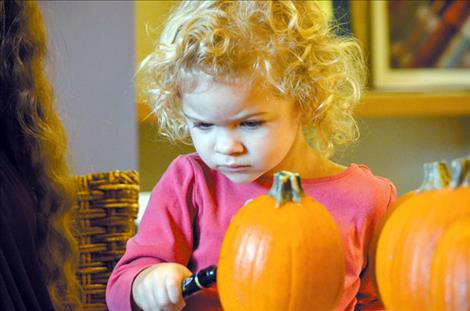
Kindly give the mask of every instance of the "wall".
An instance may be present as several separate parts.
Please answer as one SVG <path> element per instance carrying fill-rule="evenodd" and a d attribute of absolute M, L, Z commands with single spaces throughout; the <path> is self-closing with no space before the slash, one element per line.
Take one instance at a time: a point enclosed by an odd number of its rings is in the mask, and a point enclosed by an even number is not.
<path fill-rule="evenodd" d="M 135 66 L 137 74 L 136 75 L 136 98 L 138 102 L 144 101 L 146 97 L 145 92 L 145 88 L 143 88 L 139 80 L 138 68 L 143 60 L 152 50 L 154 44 L 158 38 L 164 25 L 165 19 L 171 11 L 173 7 L 177 5 L 180 1 L 135 1 L 135 25 Z"/>
<path fill-rule="evenodd" d="M 71 161 L 75 174 L 83 174 L 100 171 L 137 169 L 138 164 L 137 147 L 137 129 L 134 87 L 133 83 L 134 65 L 134 3 L 125 1 L 39 1 L 47 27 L 48 35 L 49 56 L 48 70 L 55 89 L 58 109 L 65 124 L 69 136 L 71 155 Z"/>
<path fill-rule="evenodd" d="M 192 152 L 192 147 L 183 145 L 171 145 L 157 135 L 156 127 L 147 122 L 139 124 L 139 143 L 138 147 L 139 153 L 139 166 L 141 173 L 141 189 L 149 192 L 156 183 L 168 165 L 178 154 Z M 177 5 L 180 1 L 135 1 L 135 28 L 136 44 L 135 65 L 137 70 L 140 63 L 152 50 L 154 42 L 157 40 L 164 24 L 165 19 L 173 7 Z M 145 91 L 137 79 L 136 87 L 137 101 L 141 101 L 145 100 Z"/>
<path fill-rule="evenodd" d="M 365 163 L 377 174 L 389 178 L 396 184 L 399 195 L 414 189 L 420 186 L 423 176 L 423 163 L 442 160 L 449 161 L 458 157 L 470 155 L 470 117 L 435 117 L 433 118 L 391 118 L 369 119 L 360 120 L 361 138 L 358 144 L 351 147 L 347 153 L 337 158 L 343 163 L 354 162 Z"/>

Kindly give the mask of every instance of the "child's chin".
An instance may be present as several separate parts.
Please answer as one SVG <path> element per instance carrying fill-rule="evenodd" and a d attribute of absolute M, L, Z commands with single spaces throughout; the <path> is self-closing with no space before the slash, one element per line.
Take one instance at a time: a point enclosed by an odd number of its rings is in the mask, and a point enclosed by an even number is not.
<path fill-rule="evenodd" d="M 241 174 L 239 173 L 235 174 L 223 173 L 223 175 L 231 181 L 238 184 L 249 183 L 257 179 L 259 176 L 255 174 L 249 174 L 245 173 Z"/>

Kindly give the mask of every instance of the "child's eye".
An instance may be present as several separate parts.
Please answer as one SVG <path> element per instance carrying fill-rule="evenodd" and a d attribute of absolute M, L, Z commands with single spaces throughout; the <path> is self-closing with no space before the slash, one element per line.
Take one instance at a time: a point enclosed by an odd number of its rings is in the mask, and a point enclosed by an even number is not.
<path fill-rule="evenodd" d="M 206 130 L 210 129 L 213 125 L 214 124 L 203 122 L 197 122 L 193 124 L 193 128 L 194 127 L 201 130 Z"/>
<path fill-rule="evenodd" d="M 266 122 L 259 120 L 251 120 L 249 121 L 245 121 L 241 123 L 241 126 L 247 128 L 251 129 L 255 129 L 260 127 Z"/>

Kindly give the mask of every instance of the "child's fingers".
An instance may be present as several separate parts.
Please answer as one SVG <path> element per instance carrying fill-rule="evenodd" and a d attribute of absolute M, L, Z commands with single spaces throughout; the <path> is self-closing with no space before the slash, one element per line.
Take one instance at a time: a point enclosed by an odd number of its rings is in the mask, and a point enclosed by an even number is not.
<path fill-rule="evenodd" d="M 168 296 L 166 288 L 166 274 L 160 283 L 158 281 L 154 289 L 154 295 L 157 302 L 157 306 L 161 307 L 161 308 L 166 310 L 167 308 L 171 303 L 171 302 Z"/>
<path fill-rule="evenodd" d="M 144 310 L 151 310 L 154 306 L 158 305 L 157 304 L 156 298 L 153 292 L 153 287 L 154 289 L 153 283 L 148 279 L 144 279 L 140 284 L 138 287 L 133 289 L 133 298 L 137 305 Z"/>
<path fill-rule="evenodd" d="M 143 309 L 144 310 L 151 308 L 151 307 L 156 305 L 155 297 L 152 295 L 147 294 L 150 292 L 151 294 L 152 287 L 148 284 L 143 284 L 146 286 L 145 290 L 141 292 L 138 298 L 139 303 L 140 301 L 141 306 Z"/>
<path fill-rule="evenodd" d="M 177 277 L 173 275 L 169 276 L 167 276 L 166 285 L 166 287 L 167 295 L 170 301 L 175 305 L 183 307 L 185 305 L 182 294 L 181 283 L 182 281 Z"/>
<path fill-rule="evenodd" d="M 139 274 L 134 282 L 132 295 L 135 303 L 142 309 L 145 311 L 149 310 L 168 311 L 180 311 L 185 305 L 182 294 L 181 282 L 187 276 L 191 275 L 191 271 L 185 267 L 177 264 L 169 263 L 162 263 L 146 269 Z"/>

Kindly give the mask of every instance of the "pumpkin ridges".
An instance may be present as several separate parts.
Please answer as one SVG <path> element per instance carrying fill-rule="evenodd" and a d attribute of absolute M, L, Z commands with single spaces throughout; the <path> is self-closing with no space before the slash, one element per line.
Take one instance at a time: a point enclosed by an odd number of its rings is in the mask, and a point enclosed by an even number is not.
<path fill-rule="evenodd" d="M 459 173 L 453 176 L 455 189 L 448 188 L 442 189 L 433 187 L 446 183 L 435 183 L 431 179 L 430 183 L 422 183 L 426 186 L 430 186 L 431 191 L 423 192 L 407 200 L 395 210 L 385 224 L 378 242 L 376 271 L 378 286 L 383 300 L 388 310 L 428 310 L 430 306 L 429 295 L 431 284 L 430 278 L 433 254 L 435 254 L 439 239 L 454 220 L 466 216 L 470 217 L 470 187 L 464 182 L 469 179 L 468 160 L 462 160 L 462 164 L 453 163 Z M 441 181 L 445 181 L 444 177 Z"/>
<path fill-rule="evenodd" d="M 303 228 L 307 227 L 300 224 L 292 218 L 287 218 L 283 217 L 283 223 L 276 226 L 280 235 L 287 237 L 293 233 L 299 235 L 299 239 L 291 235 L 290 237 L 292 241 L 301 240 L 312 236 L 312 233 L 308 234 L 303 234 L 296 231 L 290 232 L 289 228 L 298 227 Z M 296 204 L 288 203 L 282 207 L 283 211 L 279 210 L 275 213 L 281 213 L 292 209 L 295 214 L 302 214 L 304 207 L 297 207 Z M 273 299 L 282 301 L 287 299 L 281 299 L 282 296 L 289 297 L 288 292 L 280 292 L 272 291 Z M 313 270 L 305 272 L 300 276 L 304 279 L 309 279 L 316 280 L 317 276 L 311 272 L 315 270 L 314 268 Z M 281 245 L 281 243 L 275 243 L 275 247 L 281 249 L 286 247 L 295 247 L 296 245 L 289 241 L 283 241 L 286 245 Z M 307 296 L 306 291 L 310 290 L 313 294 L 321 290 L 321 288 L 303 288 L 301 292 Z M 274 283 L 284 283 L 284 287 L 287 287 L 286 280 L 289 277 L 286 277 L 271 281 Z M 309 213 L 306 215 L 297 217 L 302 221 L 309 218 Z M 291 265 L 283 268 L 289 268 L 293 269 L 293 260 L 290 260 Z M 279 306 L 279 310 L 287 310 L 288 306 L 284 307 Z M 298 251 L 301 251 L 301 245 L 297 245 Z M 280 275 L 289 276 L 287 272 Z M 316 252 L 318 249 L 312 249 L 312 252 Z M 316 223 L 311 223 L 314 228 Z M 287 252 L 284 256 L 290 256 Z M 317 235 L 322 233 L 317 231 Z M 298 291 L 291 290 L 296 293 Z M 294 282 L 294 279 L 289 281 Z M 292 215 L 294 213 L 288 212 Z M 300 262 L 298 265 L 302 265 Z M 312 274 L 309 277 L 308 274 Z M 296 308 L 291 310 L 297 310 Z"/>
<path fill-rule="evenodd" d="M 388 239 L 395 236 L 396 240 L 404 239 L 409 225 L 410 224 L 399 221 L 400 219 L 407 218 L 413 213 L 412 209 L 403 207 L 404 208 L 397 209 L 392 216 L 383 227 L 378 243 L 376 257 L 383 260 L 377 260 L 376 265 L 376 276 L 382 299 L 389 309 L 391 304 L 390 299 L 395 290 L 394 287 L 396 282 L 401 283 L 391 272 L 396 270 L 401 267 L 396 259 L 399 253 L 398 245 L 393 243 L 388 243 Z M 411 197 L 410 201 L 414 199 Z"/>
<path fill-rule="evenodd" d="M 445 164 L 436 162 L 432 164 L 424 164 L 425 174 L 423 183 L 416 195 L 410 195 L 408 199 L 400 200 L 404 201 L 401 205 L 397 206 L 383 227 L 377 246 L 376 261 L 376 278 L 382 299 L 387 308 L 392 310 L 406 310 L 411 304 L 412 309 L 421 308 L 416 306 L 415 299 L 416 290 L 412 290 L 416 282 L 415 278 L 418 276 L 419 265 L 413 265 L 415 253 L 409 250 L 415 247 L 416 236 L 409 235 L 409 231 L 415 231 L 419 226 L 414 219 L 415 215 L 426 214 L 425 206 L 430 203 L 439 198 L 439 192 L 434 190 L 437 187 L 441 187 L 449 182 L 449 175 Z M 400 241 L 398 244 L 394 241 Z"/>
<path fill-rule="evenodd" d="M 285 257 L 284 261 L 285 265 L 280 265 L 280 262 L 273 257 L 269 264 L 276 270 L 280 270 L 285 269 L 284 273 L 278 273 L 274 274 L 267 269 L 264 274 L 266 285 L 270 283 L 278 284 L 283 290 L 280 291 L 276 286 L 271 286 L 269 290 L 269 299 L 270 303 L 265 306 L 268 311 L 271 304 L 278 305 L 280 309 L 289 309 L 289 301 L 288 296 L 292 302 L 296 299 L 296 292 L 291 289 L 295 285 L 292 274 L 295 264 L 296 266 L 292 250 L 295 245 L 287 240 L 287 234 L 286 229 L 292 226 L 293 221 L 289 211 L 292 207 L 292 203 L 288 202 L 276 211 L 276 213 L 286 213 L 277 225 L 274 225 L 274 230 L 276 235 L 282 237 L 281 241 L 278 240 L 273 242 L 273 253 Z M 291 233 L 290 237 L 294 242 L 298 237 L 298 230 Z M 280 253 L 284 249 L 285 253 Z M 268 300 L 260 299 L 262 301 L 266 301 Z M 262 290 L 259 294 L 262 295 Z"/>
<path fill-rule="evenodd" d="M 378 286 L 376 273 L 377 265 L 376 259 L 378 246 L 379 237 L 381 236 L 384 227 L 388 220 L 394 212 L 397 207 L 402 205 L 406 201 L 411 198 L 418 194 L 416 191 L 411 191 L 399 197 L 388 209 L 377 225 L 373 235 L 373 239 L 371 241 L 368 253 L 369 261 L 369 267 L 372 281 L 375 292 L 377 292 L 381 300 L 383 300 L 380 296 L 380 292 Z"/>
<path fill-rule="evenodd" d="M 261 196 L 244 205 L 233 218 L 222 244 L 217 275 L 220 296 L 223 308 L 227 311 L 244 309 L 249 310 L 301 310 L 307 306 L 323 310 L 331 309 L 338 300 L 343 286 L 345 262 L 341 237 L 335 221 L 325 208 L 319 203 L 307 196 L 301 196 L 299 204 L 289 201 L 276 208 L 276 203 L 269 196 Z M 234 236 L 234 231 L 238 235 L 254 233 L 258 238 L 246 242 L 252 243 L 251 247 L 265 246 L 267 254 L 263 260 L 265 267 L 247 263 L 251 274 L 258 276 L 247 281 L 239 277 L 245 274 L 236 271 L 240 263 L 245 263 L 241 257 L 233 261 L 233 254 L 241 254 L 237 247 L 243 247 L 245 252 L 251 245 L 240 245 L 240 237 Z M 250 302 L 240 301 L 240 294 L 236 294 L 237 290 L 245 291 Z M 247 232 L 250 226 L 256 227 L 258 231 Z M 232 289 L 246 283 L 247 288 Z M 320 246 L 329 243 L 328 247 Z M 238 298 L 233 299 L 235 293 Z"/>
<path fill-rule="evenodd" d="M 412 221 L 403 221 L 413 218 L 413 215 L 425 215 L 427 202 L 429 203 L 437 200 L 440 194 L 436 191 L 427 191 L 429 192 L 418 193 L 407 200 L 395 210 L 384 226 L 378 241 L 377 252 L 376 275 L 381 297 L 387 309 L 394 310 L 406 310 L 411 304 L 415 310 L 421 309 L 415 305 L 415 293 L 410 291 L 414 280 L 410 278 L 410 273 L 407 273 L 410 269 L 414 252 L 407 251 L 416 247 L 416 235 L 409 235 L 409 232 L 416 229 L 419 225 Z M 396 243 L 393 241 L 401 241 L 401 243 Z M 418 274 L 412 273 L 413 277 Z"/>
<path fill-rule="evenodd" d="M 258 232 L 258 228 L 263 227 L 261 224 L 267 220 L 258 215 L 262 215 L 262 211 L 258 211 L 258 213 L 252 213 L 252 209 L 243 209 L 231 220 L 236 226 L 231 226 L 232 230 L 228 230 L 225 239 L 233 240 L 233 243 L 222 243 L 221 257 L 225 253 L 236 254 L 235 258 L 230 259 L 235 263 L 228 266 L 233 268 L 229 270 L 226 269 L 221 271 L 223 278 L 231 278 L 238 277 L 238 280 L 243 280 L 243 283 L 240 288 L 233 288 L 233 295 L 226 297 L 221 297 L 221 299 L 227 299 L 236 304 L 245 304 L 253 306 L 257 302 L 251 300 L 247 300 L 244 287 L 253 283 L 249 280 L 252 280 L 256 271 L 253 271 L 253 265 L 249 264 L 249 260 L 252 255 L 246 255 L 246 251 L 252 251 L 252 249 L 242 246 L 246 244 L 260 246 L 256 242 L 260 233 Z M 253 221 L 248 224 L 239 221 L 237 220 L 242 217 L 250 217 Z M 266 200 L 271 201 L 270 197 L 264 196 L 259 200 Z M 220 291 L 222 296 L 225 291 Z M 239 234 L 239 232 L 245 232 L 245 234 Z M 236 245 L 240 245 L 240 247 L 235 247 Z M 222 258 L 218 260 L 223 260 Z M 219 274 L 220 267 L 218 271 Z"/>
<path fill-rule="evenodd" d="M 321 270 L 329 271 L 330 267 L 341 266 L 341 275 L 335 273 L 331 273 L 327 278 L 332 278 L 338 275 L 338 279 L 344 279 L 345 271 L 344 248 L 342 239 L 338 232 L 335 242 L 337 244 L 324 244 L 323 246 L 327 248 L 327 249 L 318 250 L 319 253 L 324 254 L 328 254 L 335 251 L 335 250 L 341 254 L 341 256 L 328 258 L 329 257 L 324 258 L 320 260 L 320 264 L 325 264 L 325 266 L 319 266 L 315 267 Z M 328 212 L 327 210 L 321 207 L 318 212 L 324 214 L 322 218 L 323 218 L 322 225 L 326 224 L 326 220 L 328 219 L 328 226 L 331 227 L 331 230 L 336 227 L 336 222 Z M 333 299 L 335 299 L 336 303 L 339 301 L 343 288 L 344 282 L 340 282 L 340 286 L 334 294 Z M 316 289 L 312 289 L 312 291 L 318 291 L 322 292 L 325 288 L 322 286 Z M 312 203 L 315 202 L 312 198 L 307 197 L 305 200 L 312 201 Z M 344 259 L 340 262 L 333 262 L 334 260 L 338 260 L 342 257 Z M 308 238 L 314 240 L 314 235 L 308 235 Z M 317 273 L 313 272 L 315 270 L 312 270 L 313 277 L 315 277 Z M 321 284 L 321 280 L 318 278 L 318 284 Z M 322 234 L 328 234 L 326 231 Z M 326 296 L 326 293 L 322 294 Z"/>
<path fill-rule="evenodd" d="M 440 240 L 435 253 L 432 264 L 431 285 L 431 296 L 432 310 L 441 311 L 458 311 L 462 310 L 466 311 L 470 306 L 470 289 L 467 289 L 470 282 L 470 216 L 454 222 L 446 231 Z M 454 288 L 455 283 L 462 285 L 458 288 Z M 463 279 L 460 283 L 454 281 L 459 278 Z M 467 288 L 466 294 L 460 290 Z M 455 297 L 456 294 L 462 295 Z"/>
<path fill-rule="evenodd" d="M 321 260 L 317 260 L 318 262 L 315 267 L 306 271 L 308 272 L 301 276 L 307 279 L 316 280 L 315 284 L 320 284 L 322 280 L 318 279 L 318 275 L 315 270 L 330 269 L 330 266 L 324 267 L 318 265 L 324 262 L 328 262 L 328 258 L 324 258 Z M 317 287 L 311 286 L 308 288 L 304 287 L 296 289 L 292 288 L 292 292 L 297 293 L 303 293 L 309 297 L 315 297 L 315 294 L 321 292 L 324 286 Z M 312 241 L 304 243 L 310 245 L 315 245 L 314 240 L 314 236 L 312 235 L 310 230 L 306 231 L 307 226 L 299 226 L 305 230 L 301 235 L 305 241 L 309 239 Z M 297 260 L 297 265 L 302 266 L 308 266 L 313 261 L 307 254 L 298 261 Z M 326 249 L 316 249 L 311 252 L 323 253 L 327 254 L 332 252 L 332 250 Z M 299 244 L 300 245 L 291 244 L 291 248 L 296 247 L 292 253 L 293 254 L 299 252 L 303 246 Z M 334 295 L 336 302 L 339 298 L 340 294 L 342 291 L 342 285 Z M 289 310 L 299 310 L 305 306 L 298 305 Z M 334 247 L 342 250 L 342 240 L 336 241 L 340 243 L 339 248 L 337 244 Z M 309 216 L 306 212 L 305 216 L 300 216 L 300 220 L 306 220 Z M 334 277 L 335 274 L 324 276 L 324 279 L 330 279 Z M 306 207 L 301 206 L 300 214 L 306 211 Z M 316 226 L 316 223 L 311 223 L 312 226 L 321 228 L 321 223 Z M 302 282 L 294 281 L 297 286 L 301 286 Z M 323 235 L 326 233 L 317 231 L 318 235 Z M 309 201 L 311 199 L 306 196 L 303 200 Z M 293 266 L 290 270 L 297 271 Z M 339 265 L 337 264 L 331 264 L 334 267 Z M 327 213 L 326 210 L 320 210 L 323 212 Z M 344 274 L 341 277 L 342 280 L 344 278 Z M 292 223 L 291 225 L 296 225 L 296 223 Z M 333 222 L 332 226 L 336 226 Z M 315 303 L 312 300 L 311 304 Z M 313 200 L 312 202 L 308 204 L 313 204 Z M 323 295 L 317 295 L 321 297 Z M 342 282 L 340 282 L 341 286 Z"/>
<path fill-rule="evenodd" d="M 443 213 L 439 206 L 440 202 L 445 202 L 448 198 L 448 191 L 432 191 L 425 200 L 421 201 L 421 206 L 417 206 L 413 207 L 416 215 L 421 215 L 420 220 L 408 222 L 413 232 L 405 240 L 404 247 L 404 251 L 398 253 L 403 257 L 399 260 L 396 260 L 396 265 L 401 267 L 398 277 L 394 295 L 398 298 L 400 297 L 398 290 L 405 288 L 410 292 L 409 299 L 403 297 L 397 305 L 397 310 L 408 308 L 412 310 L 417 310 L 427 308 L 426 305 L 430 282 L 429 275 L 429 271 L 431 264 L 431 260 L 437 241 L 450 220 L 459 217 L 459 210 L 448 209 Z M 434 207 L 430 211 L 428 206 L 432 203 L 439 205 Z"/>

